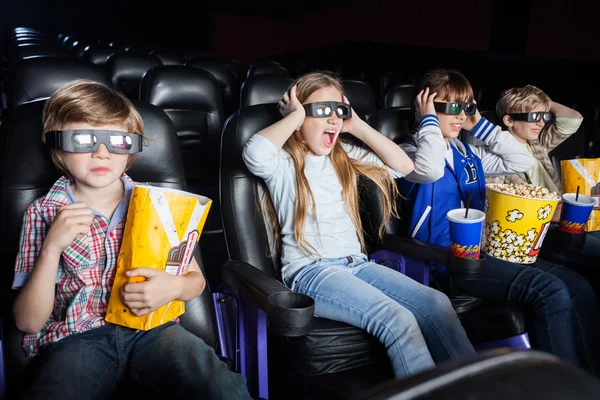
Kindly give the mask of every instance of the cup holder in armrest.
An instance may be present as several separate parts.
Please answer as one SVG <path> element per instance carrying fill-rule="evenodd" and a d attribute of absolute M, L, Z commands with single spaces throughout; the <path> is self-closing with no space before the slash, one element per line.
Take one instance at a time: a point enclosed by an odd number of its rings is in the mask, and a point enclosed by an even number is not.
<path fill-rule="evenodd" d="M 309 296 L 303 294 L 290 291 L 282 291 L 273 293 L 268 296 L 268 303 L 266 311 L 270 331 L 276 334 L 293 337 L 305 335 L 309 331 L 311 322 L 314 315 L 314 300 Z"/>
<path fill-rule="evenodd" d="M 462 278 L 468 280 L 473 280 L 478 278 L 479 273 L 483 270 L 485 261 L 485 257 L 482 253 L 478 259 L 469 259 L 457 257 L 450 254 L 448 257 L 448 270 L 453 276 Z"/>

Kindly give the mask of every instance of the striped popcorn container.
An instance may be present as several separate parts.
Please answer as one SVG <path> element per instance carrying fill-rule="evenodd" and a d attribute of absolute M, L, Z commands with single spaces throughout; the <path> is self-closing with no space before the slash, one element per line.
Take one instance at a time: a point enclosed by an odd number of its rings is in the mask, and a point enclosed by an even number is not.
<path fill-rule="evenodd" d="M 147 330 L 163 324 L 176 318 L 185 312 L 185 305 L 183 301 L 173 300 L 147 315 L 139 317 L 132 314 L 120 298 L 119 289 L 128 283 L 144 281 L 143 277 L 128 278 L 124 273 L 133 268 L 140 267 L 160 269 L 172 275 L 180 275 L 185 274 L 207 217 L 212 201 L 206 197 L 178 190 L 137 184 L 132 191 L 124 230 L 122 243 L 118 258 L 116 275 L 113 284 L 105 318 L 107 322 L 136 329 Z"/>

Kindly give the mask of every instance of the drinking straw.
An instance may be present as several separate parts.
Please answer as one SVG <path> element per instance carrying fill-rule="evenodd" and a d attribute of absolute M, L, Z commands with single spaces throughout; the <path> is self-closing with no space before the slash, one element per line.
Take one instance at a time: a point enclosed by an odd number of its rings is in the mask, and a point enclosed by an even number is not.
<path fill-rule="evenodd" d="M 467 219 L 470 205 L 471 199 L 471 194 L 470 192 L 467 200 L 465 215 L 465 217 L 463 218 Z"/>
<path fill-rule="evenodd" d="M 577 186 L 575 201 L 578 201 L 578 198 L 580 190 L 580 186 Z"/>

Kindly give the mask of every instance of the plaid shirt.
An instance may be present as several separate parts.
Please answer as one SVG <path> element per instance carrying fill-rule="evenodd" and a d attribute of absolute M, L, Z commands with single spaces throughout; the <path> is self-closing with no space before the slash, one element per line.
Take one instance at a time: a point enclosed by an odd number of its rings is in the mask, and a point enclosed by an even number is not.
<path fill-rule="evenodd" d="M 115 274 L 115 268 L 121 243 L 130 194 L 133 187 L 133 181 L 125 173 L 121 178 L 125 187 L 125 194 L 110 220 L 95 211 L 90 233 L 82 238 L 78 238 L 62 253 L 56 277 L 55 297 L 53 311 L 48 320 L 39 333 L 25 335 L 24 346 L 26 353 L 30 356 L 37 354 L 39 348 L 45 344 L 55 342 L 72 334 L 79 333 L 104 326 L 108 324 L 104 319 L 111 289 Z M 59 207 L 75 201 L 71 192 L 69 179 L 60 177 L 45 196 L 39 198 L 31 204 L 24 215 L 20 241 L 20 249 L 16 259 L 13 289 L 18 289 L 24 285 L 29 274 L 33 268 L 49 227 L 55 218 Z"/>
<path fill-rule="evenodd" d="M 539 161 L 559 190 L 562 190 L 561 184 L 559 178 L 550 158 L 549 153 L 579 129 L 582 119 L 562 118 L 557 118 L 556 123 L 540 134 L 539 140 L 533 141 L 528 141 L 528 144 L 534 157 Z M 518 174 L 502 176 L 490 176 L 486 177 L 486 183 L 529 183 L 529 178 L 526 171 Z"/>

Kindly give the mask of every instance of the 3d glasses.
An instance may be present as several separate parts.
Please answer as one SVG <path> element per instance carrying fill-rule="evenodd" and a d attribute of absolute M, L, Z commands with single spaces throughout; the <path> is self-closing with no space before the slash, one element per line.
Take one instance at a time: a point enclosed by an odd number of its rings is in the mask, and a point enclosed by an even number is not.
<path fill-rule="evenodd" d="M 62 131 L 50 131 L 46 133 L 45 138 L 47 148 L 58 149 L 66 152 L 83 153 L 92 153 L 96 151 L 100 144 L 104 144 L 109 152 L 117 154 L 134 154 L 142 151 L 142 144 L 143 138 L 141 135 L 117 131 L 101 130 L 66 130 Z"/>
<path fill-rule="evenodd" d="M 470 102 L 434 102 L 434 106 L 435 110 L 445 114 L 454 115 L 459 115 L 463 109 L 466 115 L 475 115 L 477 108 L 477 104 Z"/>
<path fill-rule="evenodd" d="M 552 113 L 548 112 L 543 112 L 538 112 L 516 113 L 507 114 L 514 120 L 519 121 L 534 122 L 538 122 L 542 120 L 546 123 L 552 121 Z"/>
<path fill-rule="evenodd" d="M 345 103 L 339 102 L 318 102 L 314 103 L 305 104 L 304 107 L 308 116 L 319 118 L 326 118 L 331 116 L 335 112 L 338 117 L 343 119 L 347 119 L 352 117 L 352 111 L 350 105 Z"/>

